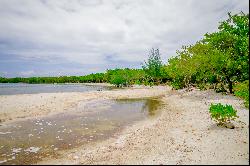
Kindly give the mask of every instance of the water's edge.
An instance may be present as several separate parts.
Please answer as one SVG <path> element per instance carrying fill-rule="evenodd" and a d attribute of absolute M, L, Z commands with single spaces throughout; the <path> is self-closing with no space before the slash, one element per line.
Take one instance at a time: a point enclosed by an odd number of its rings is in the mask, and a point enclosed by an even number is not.
<path fill-rule="evenodd" d="M 69 92 L 80 92 L 99 91 L 108 90 L 117 89 L 116 87 L 112 86 L 108 86 L 105 84 L 98 84 L 96 85 L 80 83 L 70 84 L 34 84 L 16 83 L 0 83 L 0 95 L 10 95 L 25 94 L 29 94 L 48 93 Z"/>
<path fill-rule="evenodd" d="M 157 112 L 158 108 L 161 104 L 159 99 L 153 98 L 147 98 L 145 99 L 127 99 L 105 100 L 100 101 L 94 100 L 86 105 L 81 111 L 81 109 L 74 112 L 66 112 L 40 118 L 35 118 L 17 122 L 13 122 L 6 126 L 0 126 L 0 161 L 4 164 L 33 164 L 47 157 L 58 157 L 60 150 L 67 150 L 83 146 L 92 142 L 104 140 L 109 138 L 126 126 L 130 125 L 138 121 L 153 117 L 158 114 Z"/>

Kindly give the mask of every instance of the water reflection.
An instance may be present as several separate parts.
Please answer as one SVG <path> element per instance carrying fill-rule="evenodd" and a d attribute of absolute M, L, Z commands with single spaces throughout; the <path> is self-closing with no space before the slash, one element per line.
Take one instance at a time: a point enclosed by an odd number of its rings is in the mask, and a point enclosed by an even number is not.
<path fill-rule="evenodd" d="M 141 113 L 143 113 L 147 116 L 155 116 L 157 111 L 158 111 L 158 109 L 162 104 L 160 100 L 156 98 L 152 98 L 148 99 L 116 99 L 115 101 L 120 104 L 124 104 L 128 104 L 128 105 L 133 107 L 135 105 L 131 105 L 131 102 L 136 102 L 133 104 L 138 103 L 136 104 L 140 104 L 143 106 L 140 109 Z M 125 106 L 129 107 L 127 105 Z"/>
<path fill-rule="evenodd" d="M 147 118 L 157 114 L 157 109 L 161 104 L 159 100 L 153 99 L 120 99 L 118 100 L 109 100 L 93 101 L 84 106 L 79 108 L 76 112 L 71 111 L 66 113 L 62 113 L 44 118 L 39 118 L 27 120 L 21 122 L 13 123 L 7 126 L 0 126 L 0 164 L 34 164 L 46 157 L 58 157 L 60 150 L 70 149 L 85 145 L 92 142 L 106 139 L 113 136 L 116 132 L 120 130 L 125 126 L 131 124 L 135 121 Z"/>

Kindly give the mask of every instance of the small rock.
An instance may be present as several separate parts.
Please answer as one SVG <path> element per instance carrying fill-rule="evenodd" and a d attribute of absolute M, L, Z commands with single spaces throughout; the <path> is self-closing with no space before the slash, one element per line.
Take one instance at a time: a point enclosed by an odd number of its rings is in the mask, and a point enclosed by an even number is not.
<path fill-rule="evenodd" d="M 227 123 L 226 122 L 225 127 L 230 129 L 234 129 L 236 127 L 231 123 Z"/>

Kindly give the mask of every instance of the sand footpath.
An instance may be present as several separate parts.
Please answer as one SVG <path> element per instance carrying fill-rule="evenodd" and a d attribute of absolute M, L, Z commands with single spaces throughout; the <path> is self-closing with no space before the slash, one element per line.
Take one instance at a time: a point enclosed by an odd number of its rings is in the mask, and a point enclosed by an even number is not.
<path fill-rule="evenodd" d="M 134 98 L 161 96 L 161 99 L 164 104 L 161 108 L 161 115 L 155 118 L 139 122 L 127 127 L 117 135 L 105 141 L 95 143 L 69 151 L 64 152 L 60 158 L 56 159 L 47 159 L 37 164 L 249 164 L 249 110 L 244 107 L 243 101 L 231 95 L 224 95 L 216 93 L 212 90 L 206 91 L 202 91 L 195 89 L 191 91 L 181 90 L 176 91 L 166 86 L 157 86 L 153 87 L 137 87 L 118 90 L 80 93 L 61 93 L 0 96 L 0 117 L 1 121 L 14 121 L 18 119 L 28 118 L 36 116 L 45 116 L 49 114 L 67 110 L 76 106 L 79 101 L 86 101 L 94 99 Z M 208 110 L 210 103 L 218 103 L 231 104 L 238 112 L 239 118 L 234 123 L 236 129 L 230 129 L 218 127 L 210 118 Z"/>

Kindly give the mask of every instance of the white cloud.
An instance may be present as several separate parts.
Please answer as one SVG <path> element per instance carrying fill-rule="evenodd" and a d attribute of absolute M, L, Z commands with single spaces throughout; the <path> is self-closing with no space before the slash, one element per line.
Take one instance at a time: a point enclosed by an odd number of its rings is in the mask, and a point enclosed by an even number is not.
<path fill-rule="evenodd" d="M 1 52 L 15 54 L 23 58 L 43 58 L 53 63 L 52 59 L 85 64 L 108 64 L 106 56 L 113 55 L 114 60 L 118 60 L 131 62 L 136 61 L 142 61 L 147 58 L 148 50 L 153 47 L 159 47 L 164 61 L 175 54 L 176 49 L 180 49 L 182 45 L 191 44 L 198 40 L 207 32 L 215 31 L 219 21 L 227 18 L 227 12 L 231 11 L 235 13 L 242 11 L 248 12 L 249 8 L 249 4 L 248 0 L 212 0 L 208 1 L 192 0 L 68 0 L 0 0 L 0 44 Z"/>
<path fill-rule="evenodd" d="M 20 74 L 21 76 L 26 77 L 32 76 L 35 72 L 32 70 L 28 71 L 21 71 Z"/>

